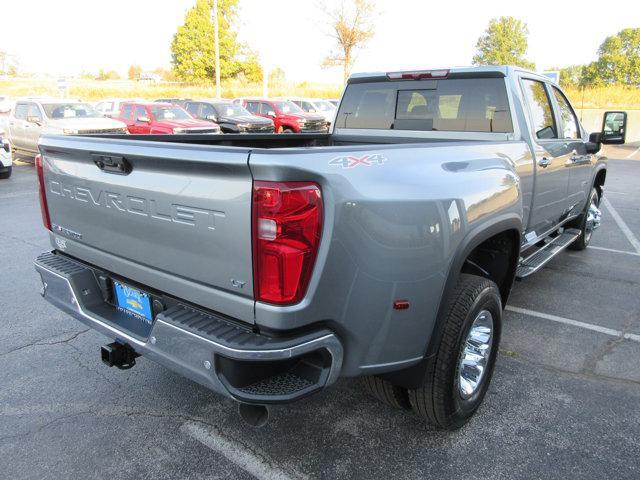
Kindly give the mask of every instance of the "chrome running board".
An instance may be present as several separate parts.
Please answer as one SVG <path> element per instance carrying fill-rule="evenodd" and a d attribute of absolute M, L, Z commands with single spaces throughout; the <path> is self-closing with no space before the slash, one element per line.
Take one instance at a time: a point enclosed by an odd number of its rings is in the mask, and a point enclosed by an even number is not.
<path fill-rule="evenodd" d="M 567 229 L 552 240 L 547 243 L 541 248 L 531 255 L 521 260 L 516 271 L 516 278 L 520 279 L 528 277 L 539 270 L 553 258 L 565 249 L 579 237 L 581 231 L 574 229 Z"/>

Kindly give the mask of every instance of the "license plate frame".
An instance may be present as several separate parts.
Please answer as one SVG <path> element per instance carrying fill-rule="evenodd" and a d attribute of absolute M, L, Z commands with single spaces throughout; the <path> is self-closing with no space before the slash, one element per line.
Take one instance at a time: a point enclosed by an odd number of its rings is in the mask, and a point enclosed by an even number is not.
<path fill-rule="evenodd" d="M 114 301 L 116 308 L 143 321 L 149 325 L 153 324 L 153 314 L 151 298 L 149 294 L 139 289 L 114 280 Z"/>

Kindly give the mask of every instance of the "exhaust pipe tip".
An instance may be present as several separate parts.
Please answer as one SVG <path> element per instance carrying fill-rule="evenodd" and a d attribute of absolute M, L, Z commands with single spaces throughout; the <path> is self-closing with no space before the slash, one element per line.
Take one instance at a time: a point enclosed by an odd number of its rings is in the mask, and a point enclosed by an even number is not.
<path fill-rule="evenodd" d="M 246 423 L 256 428 L 260 428 L 266 425 L 269 419 L 269 409 L 264 405 L 255 405 L 243 403 L 240 403 L 238 408 L 239 414 Z"/>

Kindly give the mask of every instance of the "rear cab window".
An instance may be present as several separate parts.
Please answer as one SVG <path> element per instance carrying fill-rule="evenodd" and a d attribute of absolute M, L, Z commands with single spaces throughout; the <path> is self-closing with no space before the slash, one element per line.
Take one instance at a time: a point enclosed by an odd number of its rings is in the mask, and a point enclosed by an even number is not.
<path fill-rule="evenodd" d="M 504 78 L 452 78 L 446 79 L 354 83 L 348 85 L 337 116 L 336 127 L 344 129 L 367 129 L 496 133 L 513 133 L 513 125 Z"/>

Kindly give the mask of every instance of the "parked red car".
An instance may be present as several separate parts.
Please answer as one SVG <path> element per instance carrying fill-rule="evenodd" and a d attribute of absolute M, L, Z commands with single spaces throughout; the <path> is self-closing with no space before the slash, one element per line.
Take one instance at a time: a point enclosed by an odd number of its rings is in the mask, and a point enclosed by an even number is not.
<path fill-rule="evenodd" d="M 301 108 L 289 101 L 283 100 L 273 100 L 261 98 L 242 98 L 234 100 L 234 103 L 239 103 L 248 110 L 251 114 L 269 118 L 274 122 L 276 133 L 324 133 L 328 131 L 328 124 L 322 115 L 304 112 Z"/>
<path fill-rule="evenodd" d="M 179 106 L 168 103 L 144 102 L 127 102 L 122 104 L 118 119 L 125 123 L 130 134 L 183 134 L 187 133 L 210 134 L 217 134 L 221 133 L 220 127 L 214 123 L 193 118 L 186 110 Z"/>

